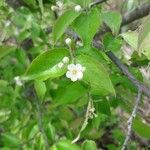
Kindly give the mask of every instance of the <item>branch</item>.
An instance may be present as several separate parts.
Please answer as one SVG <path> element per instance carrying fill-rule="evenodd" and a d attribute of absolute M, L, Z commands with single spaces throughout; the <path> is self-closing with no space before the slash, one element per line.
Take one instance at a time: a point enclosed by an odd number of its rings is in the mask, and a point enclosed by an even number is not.
<path fill-rule="evenodd" d="M 121 62 L 111 51 L 105 53 L 107 54 L 107 55 L 117 67 L 121 70 L 124 75 L 128 77 L 128 78 L 133 84 L 134 85 L 137 87 L 137 90 L 140 86 L 140 88 L 145 95 L 149 97 L 150 97 L 150 89 L 144 85 L 144 84 L 137 80 L 133 74 L 129 72 L 128 68 L 123 64 Z"/>
<path fill-rule="evenodd" d="M 135 117 L 137 112 L 138 106 L 142 97 L 142 91 L 139 86 L 138 92 L 137 99 L 136 99 L 134 107 L 131 115 L 129 119 L 128 120 L 128 131 L 123 145 L 121 150 L 125 150 L 130 139 L 131 135 L 132 128 L 133 120 Z"/>
<path fill-rule="evenodd" d="M 132 11 L 130 12 L 125 13 L 122 18 L 123 18 L 122 22 L 122 26 L 123 26 L 132 22 L 138 19 L 142 18 L 146 16 L 150 13 L 150 2 L 147 2 L 145 3 L 140 6 L 139 6 Z"/>
<path fill-rule="evenodd" d="M 89 5 L 91 6 L 89 7 L 93 7 L 107 1 L 108 0 L 97 0 Z"/>

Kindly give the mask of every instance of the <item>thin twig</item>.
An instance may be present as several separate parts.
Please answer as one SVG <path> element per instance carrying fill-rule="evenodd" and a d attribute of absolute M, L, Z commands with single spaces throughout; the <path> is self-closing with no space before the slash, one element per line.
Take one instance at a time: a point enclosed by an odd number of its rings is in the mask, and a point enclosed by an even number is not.
<path fill-rule="evenodd" d="M 132 82 L 135 87 L 137 87 L 137 90 L 140 86 L 140 88 L 145 95 L 149 97 L 150 97 L 150 91 L 149 87 L 147 87 L 142 83 L 138 80 L 136 78 L 128 69 L 124 64 L 122 64 L 120 60 L 110 51 L 106 53 L 107 55 L 114 63 L 123 73 L 123 74 L 127 76 L 130 81 Z"/>
<path fill-rule="evenodd" d="M 124 143 L 122 147 L 122 150 L 125 150 L 130 139 L 131 135 L 133 120 L 135 118 L 138 108 L 138 106 L 142 97 L 142 91 L 139 86 L 138 94 L 135 102 L 135 103 L 132 113 L 129 119 L 128 120 L 128 130 Z"/>
<path fill-rule="evenodd" d="M 107 1 L 108 0 L 98 0 L 94 1 L 94 2 L 90 4 L 90 7 L 93 7 Z"/>
<path fill-rule="evenodd" d="M 149 15 L 150 11 L 150 2 L 147 2 L 137 7 L 133 10 L 124 14 L 122 18 L 123 18 L 122 22 L 122 26 L 123 26 L 132 22 L 140 18 L 142 18 L 148 15 Z"/>
<path fill-rule="evenodd" d="M 81 133 L 86 127 L 88 123 L 89 118 L 89 114 L 92 106 L 92 100 L 89 94 L 89 102 L 88 103 L 86 112 L 84 121 L 82 126 L 77 136 L 72 142 L 72 143 L 76 143 L 80 138 Z"/>

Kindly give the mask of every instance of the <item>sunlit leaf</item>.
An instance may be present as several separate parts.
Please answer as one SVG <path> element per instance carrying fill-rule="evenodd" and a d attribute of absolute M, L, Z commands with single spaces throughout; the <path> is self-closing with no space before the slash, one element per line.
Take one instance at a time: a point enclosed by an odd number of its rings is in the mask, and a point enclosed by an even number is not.
<path fill-rule="evenodd" d="M 58 48 L 60 49 L 54 49 L 47 51 L 40 55 L 36 58 L 33 61 L 27 70 L 23 78 L 22 76 L 23 81 L 24 80 L 34 80 L 36 79 L 41 80 L 45 80 L 49 78 L 55 78 L 63 75 L 66 71 L 66 66 L 63 67 L 65 68 L 60 68 L 58 67 L 58 63 L 60 63 L 64 57 L 69 55 L 68 50 L 63 48 Z"/>

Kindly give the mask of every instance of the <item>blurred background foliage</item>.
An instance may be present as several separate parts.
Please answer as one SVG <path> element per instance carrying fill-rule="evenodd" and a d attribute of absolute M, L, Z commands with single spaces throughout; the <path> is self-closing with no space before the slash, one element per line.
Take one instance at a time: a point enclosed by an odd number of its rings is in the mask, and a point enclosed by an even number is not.
<path fill-rule="evenodd" d="M 82 132 L 80 141 L 76 144 L 71 144 L 71 142 L 80 130 L 84 117 L 87 105 L 87 96 L 83 90 L 82 95 L 75 99 L 71 102 L 67 99 L 70 95 L 71 90 L 68 93 L 66 87 L 72 83 L 64 77 L 63 77 L 52 80 L 48 79 L 43 86 L 39 84 L 38 92 L 42 94 L 44 92 L 43 98 L 39 99 L 35 91 L 33 81 L 24 83 L 23 86 L 16 85 L 14 77 L 22 75 L 35 57 L 53 47 L 51 31 L 51 28 L 58 17 L 56 13 L 51 10 L 51 6 L 56 4 L 56 0 L 1 0 L 0 3 L 0 149 L 4 150 L 15 149 L 23 149 L 28 150 L 33 149 L 42 150 L 47 149 L 45 141 L 45 135 L 48 139 L 48 143 L 50 146 L 50 150 L 79 150 L 77 149 L 93 150 L 97 149 L 96 147 L 103 149 L 114 150 L 120 149 L 124 140 L 126 132 L 126 122 L 132 110 L 136 93 L 136 89 L 130 82 L 106 56 L 102 57 L 101 54 L 93 56 L 104 64 L 110 74 L 111 79 L 116 91 L 116 98 L 109 96 L 104 97 L 94 96 L 94 103 L 98 117 L 90 120 L 85 130 Z M 147 98 L 143 96 L 143 100 L 140 106 L 136 120 L 134 120 L 134 130 L 131 138 L 132 140 L 128 149 L 136 150 L 141 149 L 146 150 L 150 145 L 150 126 L 148 125 L 150 122 L 150 104 Z M 123 49 L 118 48 L 118 49 L 115 53 L 125 64 L 129 66 L 132 73 L 141 81 L 150 86 L 150 70 L 148 66 L 149 61 L 146 56 L 140 57 L 136 51 L 128 44 L 121 41 Z M 132 10 L 147 0 L 109 0 L 108 2 L 98 6 L 99 9 L 106 10 L 114 10 L 122 14 Z M 125 32 L 129 30 L 137 30 L 143 19 L 141 19 L 123 27 L 120 31 Z M 82 5 L 84 5 L 82 0 L 64 0 L 64 7 L 63 11 L 76 3 Z M 65 46 L 64 41 L 67 35 L 63 35 L 61 39 L 58 41 L 57 46 Z M 110 46 L 116 46 L 114 49 L 119 46 L 120 41 L 113 41 L 114 43 Z M 104 46 L 109 46 L 107 41 L 111 34 L 105 35 L 106 45 Z M 57 97 L 62 97 L 61 104 L 56 105 L 59 100 Z M 37 104 L 37 98 L 40 102 L 40 109 Z M 42 128 L 39 119 L 41 119 L 42 115 Z M 44 129 L 45 134 L 42 133 Z M 45 91 L 39 91 L 41 89 Z"/>

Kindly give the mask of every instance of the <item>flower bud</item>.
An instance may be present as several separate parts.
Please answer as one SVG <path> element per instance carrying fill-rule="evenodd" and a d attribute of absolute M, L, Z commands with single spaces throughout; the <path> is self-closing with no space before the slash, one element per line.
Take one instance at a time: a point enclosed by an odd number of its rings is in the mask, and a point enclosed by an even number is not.
<path fill-rule="evenodd" d="M 52 4 L 51 9 L 52 11 L 56 11 L 57 9 L 57 7 L 53 5 Z"/>
<path fill-rule="evenodd" d="M 80 5 L 76 5 L 75 7 L 75 11 L 78 12 L 80 12 L 82 9 Z"/>
<path fill-rule="evenodd" d="M 69 62 L 69 58 L 68 57 L 64 57 L 62 61 L 65 65 L 66 64 Z"/>
<path fill-rule="evenodd" d="M 63 68 L 64 64 L 61 62 L 59 63 L 58 64 L 58 68 L 61 68 L 59 69 Z"/>
<path fill-rule="evenodd" d="M 69 38 L 68 37 L 65 41 L 66 44 L 69 45 L 71 44 L 72 40 Z"/>

